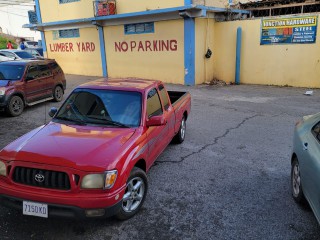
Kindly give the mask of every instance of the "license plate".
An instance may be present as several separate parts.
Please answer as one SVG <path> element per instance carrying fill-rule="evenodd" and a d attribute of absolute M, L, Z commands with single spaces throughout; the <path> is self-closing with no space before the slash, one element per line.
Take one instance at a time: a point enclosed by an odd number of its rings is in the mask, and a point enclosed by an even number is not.
<path fill-rule="evenodd" d="M 26 215 L 36 216 L 41 217 L 48 218 L 48 208 L 47 204 L 43 204 L 34 202 L 27 201 L 23 201 L 23 214 Z"/>

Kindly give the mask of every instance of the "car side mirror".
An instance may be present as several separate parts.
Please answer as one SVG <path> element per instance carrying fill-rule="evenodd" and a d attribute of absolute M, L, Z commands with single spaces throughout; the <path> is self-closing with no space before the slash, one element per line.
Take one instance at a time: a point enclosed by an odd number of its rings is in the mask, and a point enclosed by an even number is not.
<path fill-rule="evenodd" d="M 49 112 L 50 113 L 48 113 L 50 117 L 55 117 L 53 116 L 57 113 L 58 109 L 54 107 L 52 107 Z"/>
<path fill-rule="evenodd" d="M 150 118 L 149 118 L 146 123 L 147 128 L 148 127 L 155 126 L 159 126 L 166 125 L 167 121 L 166 120 L 163 116 L 154 116 Z"/>

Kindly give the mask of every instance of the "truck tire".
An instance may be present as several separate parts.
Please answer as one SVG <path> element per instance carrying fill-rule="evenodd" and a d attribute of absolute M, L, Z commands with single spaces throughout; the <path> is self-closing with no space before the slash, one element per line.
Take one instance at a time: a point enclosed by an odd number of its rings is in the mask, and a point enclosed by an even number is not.
<path fill-rule="evenodd" d="M 181 144 L 185 139 L 186 127 L 186 120 L 184 116 L 183 115 L 178 133 L 174 136 L 173 141 L 175 143 Z"/>
<path fill-rule="evenodd" d="M 55 102 L 59 102 L 62 101 L 63 97 L 63 90 L 61 86 L 56 86 L 53 92 L 53 97 Z"/>
<path fill-rule="evenodd" d="M 114 216 L 119 220 L 126 220 L 134 216 L 140 209 L 143 204 L 144 201 L 147 193 L 148 187 L 148 183 L 146 174 L 142 169 L 135 167 L 134 167 L 130 174 L 129 179 L 128 177 L 125 193 L 122 200 L 122 204 L 120 209 L 119 212 Z"/>
<path fill-rule="evenodd" d="M 17 96 L 12 96 L 9 101 L 7 105 L 7 107 L 6 111 L 9 116 L 14 117 L 21 115 L 24 109 L 24 103 L 21 97 Z"/>

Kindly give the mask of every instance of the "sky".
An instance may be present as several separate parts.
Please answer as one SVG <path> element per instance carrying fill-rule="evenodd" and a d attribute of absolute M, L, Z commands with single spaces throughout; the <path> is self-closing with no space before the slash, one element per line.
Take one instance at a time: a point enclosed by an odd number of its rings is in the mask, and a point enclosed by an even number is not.
<path fill-rule="evenodd" d="M 34 31 L 29 30 L 31 29 L 22 28 L 22 25 L 29 23 L 28 12 L 30 10 L 34 10 L 34 1 L 26 0 L 0 0 L 0 25 L 3 33 L 10 34 L 14 36 L 23 37 L 34 38 L 34 40 L 41 40 L 40 32 Z"/>

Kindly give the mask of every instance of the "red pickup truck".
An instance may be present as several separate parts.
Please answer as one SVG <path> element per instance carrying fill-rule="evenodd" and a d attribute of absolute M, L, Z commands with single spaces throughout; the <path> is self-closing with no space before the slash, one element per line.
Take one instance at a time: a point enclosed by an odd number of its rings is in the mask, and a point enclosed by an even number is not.
<path fill-rule="evenodd" d="M 44 217 L 56 216 L 81 218 L 92 217 L 106 217 L 115 215 L 119 219 L 125 220 L 136 214 L 144 202 L 148 188 L 148 183 L 146 174 L 156 159 L 172 140 L 181 143 L 185 140 L 186 126 L 186 121 L 189 115 L 191 106 L 191 97 L 189 93 L 183 92 L 166 91 L 163 82 L 137 79 L 117 80 L 109 80 L 101 79 L 77 87 L 69 96 L 59 110 L 52 108 L 49 113 L 52 119 L 48 124 L 33 130 L 10 144 L 0 151 L 0 204 L 19 209 L 23 214 Z"/>

